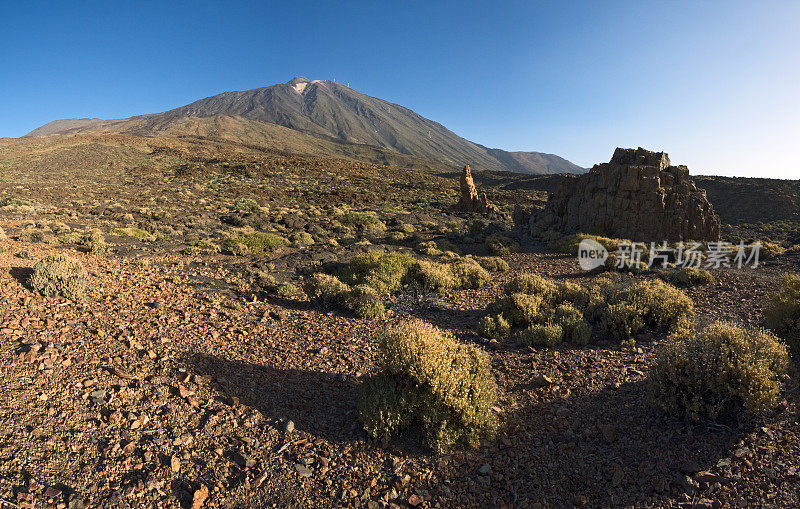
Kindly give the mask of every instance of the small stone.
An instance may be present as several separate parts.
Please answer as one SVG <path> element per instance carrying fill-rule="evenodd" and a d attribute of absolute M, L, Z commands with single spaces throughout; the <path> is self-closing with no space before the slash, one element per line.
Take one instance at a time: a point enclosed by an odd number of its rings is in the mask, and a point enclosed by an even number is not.
<path fill-rule="evenodd" d="M 483 475 L 484 475 L 488 474 L 491 470 L 491 466 L 487 463 L 484 463 L 479 469 L 479 473 Z"/>
<path fill-rule="evenodd" d="M 533 378 L 533 383 L 537 386 L 541 387 L 548 386 L 552 384 L 552 379 L 545 375 L 541 374 L 540 374 Z"/>
<path fill-rule="evenodd" d="M 309 468 L 302 464 L 299 463 L 295 464 L 295 469 L 300 476 L 306 478 L 310 477 L 313 475 L 313 471 Z"/>
<path fill-rule="evenodd" d="M 176 473 L 180 471 L 181 465 L 180 459 L 176 456 L 172 456 L 171 459 L 171 470 Z"/>
<path fill-rule="evenodd" d="M 295 423 L 291 420 L 289 420 L 285 423 L 284 428 L 285 433 L 290 433 L 294 431 L 295 427 Z"/>
<path fill-rule="evenodd" d="M 209 489 L 205 485 L 201 485 L 194 493 L 192 502 L 191 509 L 200 509 L 205 502 L 209 496 Z"/>
<path fill-rule="evenodd" d="M 409 497 L 408 502 L 410 506 L 416 507 L 423 503 L 424 500 L 420 496 L 416 494 L 413 494 Z"/>

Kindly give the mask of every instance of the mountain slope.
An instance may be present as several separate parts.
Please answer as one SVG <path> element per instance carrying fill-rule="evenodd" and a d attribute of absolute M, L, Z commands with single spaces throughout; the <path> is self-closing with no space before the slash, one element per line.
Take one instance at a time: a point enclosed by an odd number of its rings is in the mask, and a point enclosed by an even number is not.
<path fill-rule="evenodd" d="M 532 173 L 581 173 L 585 170 L 557 156 L 533 152 L 508 152 L 498 149 L 489 149 L 460 137 L 437 122 L 427 119 L 407 108 L 363 94 L 333 81 L 313 81 L 299 77 L 286 83 L 246 91 L 226 92 L 165 112 L 116 121 L 82 120 L 52 122 L 34 131 L 28 135 L 39 135 L 66 132 L 109 130 L 147 136 L 161 134 L 191 118 L 205 118 L 223 116 L 253 122 L 273 124 L 325 139 L 357 145 L 375 147 L 437 162 L 450 166 L 469 164 L 478 169 Z"/>

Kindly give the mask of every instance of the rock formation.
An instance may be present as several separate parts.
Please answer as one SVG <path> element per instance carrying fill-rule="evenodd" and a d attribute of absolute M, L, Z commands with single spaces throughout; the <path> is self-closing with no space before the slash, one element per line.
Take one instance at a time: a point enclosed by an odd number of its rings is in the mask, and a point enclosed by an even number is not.
<path fill-rule="evenodd" d="M 641 241 L 718 240 L 720 233 L 720 221 L 703 189 L 697 188 L 690 178 L 687 166 L 672 166 L 665 152 L 653 152 L 640 148 L 636 150 L 617 148 L 610 162 L 596 165 L 587 174 L 576 177 L 566 177 L 557 191 L 551 195 L 544 210 L 530 219 L 531 232 L 553 229 L 565 233 L 588 233 Z"/>
<path fill-rule="evenodd" d="M 459 201 L 455 206 L 455 210 L 463 212 L 471 212 L 484 213 L 497 210 L 497 207 L 489 203 L 485 193 L 479 195 L 473 181 L 469 165 L 465 165 L 460 180 L 461 197 Z"/>

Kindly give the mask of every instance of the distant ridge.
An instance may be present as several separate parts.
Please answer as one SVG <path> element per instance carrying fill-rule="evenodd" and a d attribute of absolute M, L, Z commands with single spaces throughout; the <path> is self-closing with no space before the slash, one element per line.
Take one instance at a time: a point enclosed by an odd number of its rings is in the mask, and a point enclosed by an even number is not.
<path fill-rule="evenodd" d="M 333 81 L 309 80 L 303 77 L 296 77 L 286 83 L 244 91 L 225 92 L 165 112 L 115 120 L 89 119 L 59 120 L 46 124 L 25 136 L 36 136 L 94 131 L 121 132 L 145 136 L 168 133 L 195 118 L 227 117 L 226 129 L 204 134 L 226 138 L 231 127 L 238 132 L 268 129 L 258 124 L 275 124 L 324 140 L 388 150 L 452 166 L 470 165 L 477 170 L 508 171 L 533 174 L 582 173 L 586 170 L 556 155 L 537 152 L 511 152 L 485 147 L 460 137 L 437 122 L 425 118 L 405 107 L 366 95 Z"/>

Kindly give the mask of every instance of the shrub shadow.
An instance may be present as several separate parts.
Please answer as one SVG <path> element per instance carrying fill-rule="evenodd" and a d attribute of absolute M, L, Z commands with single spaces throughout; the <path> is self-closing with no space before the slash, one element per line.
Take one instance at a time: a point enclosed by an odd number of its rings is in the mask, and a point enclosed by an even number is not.
<path fill-rule="evenodd" d="M 474 467 L 460 469 L 460 481 L 502 493 L 506 502 L 525 508 L 541 502 L 544 506 L 563 507 L 586 504 L 590 507 L 663 506 L 684 493 L 691 498 L 698 488 L 688 477 L 705 470 L 723 473 L 717 466 L 718 459 L 730 456 L 733 447 L 744 433 L 737 429 L 709 424 L 693 424 L 670 418 L 651 408 L 645 401 L 645 381 L 623 384 L 618 390 L 608 387 L 600 391 L 528 405 L 503 416 L 503 428 L 497 440 L 502 450 L 492 458 L 492 470 L 503 472 L 502 480 L 481 478 Z M 520 383 L 510 389 L 525 398 L 527 393 L 550 390 Z"/>
<path fill-rule="evenodd" d="M 339 377 L 331 374 L 299 369 L 285 369 L 228 359 L 206 354 L 193 354 L 183 359 L 188 368 L 197 375 L 209 376 L 213 379 L 212 387 L 230 401 L 236 397 L 242 404 L 255 408 L 267 418 L 277 421 L 292 420 L 298 430 L 332 441 L 350 441 L 362 435 L 363 429 L 357 416 L 359 388 L 355 380 L 345 376 Z"/>
<path fill-rule="evenodd" d="M 33 269 L 29 267 L 12 267 L 9 271 L 10 275 L 26 288 L 30 288 L 29 284 L 29 280 L 33 273 Z"/>

